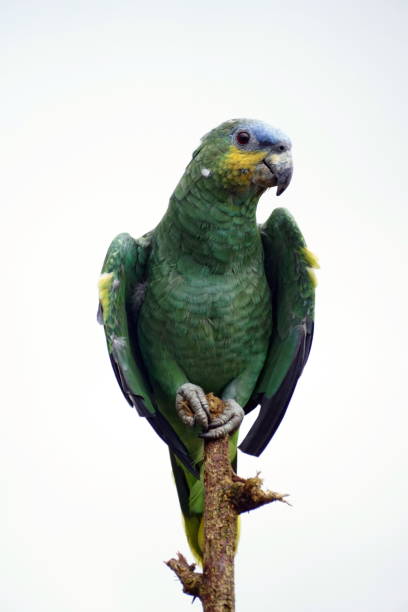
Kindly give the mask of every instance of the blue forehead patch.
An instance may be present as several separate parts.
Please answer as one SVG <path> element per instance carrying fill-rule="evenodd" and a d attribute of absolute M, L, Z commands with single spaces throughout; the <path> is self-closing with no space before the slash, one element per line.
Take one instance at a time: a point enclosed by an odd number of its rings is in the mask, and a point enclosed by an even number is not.
<path fill-rule="evenodd" d="M 280 130 L 258 120 L 249 120 L 243 122 L 239 127 L 240 131 L 246 127 L 252 131 L 258 140 L 260 146 L 265 147 L 272 146 L 279 143 L 284 143 L 290 146 L 291 142 L 288 136 L 287 136 Z"/>

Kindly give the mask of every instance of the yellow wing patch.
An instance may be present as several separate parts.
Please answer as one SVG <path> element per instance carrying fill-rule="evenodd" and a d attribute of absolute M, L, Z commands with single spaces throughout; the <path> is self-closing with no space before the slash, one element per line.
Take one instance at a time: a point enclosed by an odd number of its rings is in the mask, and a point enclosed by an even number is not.
<path fill-rule="evenodd" d="M 113 273 L 105 273 L 100 276 L 98 283 L 99 299 L 102 306 L 104 321 L 107 318 L 109 309 L 110 291 L 112 286 L 113 278 Z"/>
<path fill-rule="evenodd" d="M 307 272 L 308 274 L 313 287 L 316 288 L 318 284 L 317 276 L 316 275 L 313 269 L 308 267 L 307 270 Z"/>
<path fill-rule="evenodd" d="M 311 251 L 305 247 L 301 247 L 303 248 L 301 250 L 306 260 L 306 261 L 311 268 L 318 269 L 320 268 L 319 262 L 317 256 Z"/>
<path fill-rule="evenodd" d="M 307 271 L 312 284 L 315 289 L 318 283 L 316 275 L 313 269 L 319 269 L 320 267 L 317 256 L 315 254 L 305 247 L 301 247 L 301 251 L 308 265 Z"/>

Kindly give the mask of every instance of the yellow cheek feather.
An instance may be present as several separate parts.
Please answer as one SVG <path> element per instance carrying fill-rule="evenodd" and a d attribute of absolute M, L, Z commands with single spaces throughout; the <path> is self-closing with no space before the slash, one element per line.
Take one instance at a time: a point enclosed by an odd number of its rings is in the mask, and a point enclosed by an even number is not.
<path fill-rule="evenodd" d="M 235 146 L 231 144 L 229 151 L 222 159 L 220 165 L 220 172 L 224 177 L 224 183 L 229 184 L 233 183 L 243 187 L 249 184 L 252 177 L 255 166 L 265 157 L 267 151 L 244 151 L 239 149 Z"/>
<path fill-rule="evenodd" d="M 105 273 L 100 276 L 98 283 L 99 299 L 102 306 L 104 321 L 108 315 L 109 307 L 109 302 L 110 292 L 113 280 L 113 273 Z"/>

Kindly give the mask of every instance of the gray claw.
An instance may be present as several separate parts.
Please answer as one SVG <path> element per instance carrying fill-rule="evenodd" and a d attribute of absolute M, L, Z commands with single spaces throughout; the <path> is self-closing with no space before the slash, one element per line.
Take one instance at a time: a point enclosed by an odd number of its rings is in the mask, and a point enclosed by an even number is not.
<path fill-rule="evenodd" d="M 200 425 L 203 429 L 207 430 L 210 416 L 209 406 L 204 392 L 201 387 L 198 386 L 191 383 L 185 383 L 177 389 L 176 400 L 176 410 L 178 415 L 182 422 L 188 426 Z M 190 409 L 193 414 L 191 415 L 186 413 L 185 402 L 187 402 Z"/>
<path fill-rule="evenodd" d="M 240 405 L 233 399 L 225 400 L 225 407 L 224 412 L 210 423 L 209 427 L 210 429 L 207 433 L 201 434 L 201 437 L 207 440 L 215 440 L 232 433 L 238 429 L 245 415 L 244 411 Z"/>

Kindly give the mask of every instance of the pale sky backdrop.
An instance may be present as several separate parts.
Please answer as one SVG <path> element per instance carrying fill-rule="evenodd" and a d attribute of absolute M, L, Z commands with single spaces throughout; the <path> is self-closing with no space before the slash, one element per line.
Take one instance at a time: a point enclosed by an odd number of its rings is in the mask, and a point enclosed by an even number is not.
<path fill-rule="evenodd" d="M 168 200 L 202 134 L 227 119 L 242 116 L 262 119 L 286 131 L 293 140 L 295 171 L 291 186 L 279 200 L 271 189 L 258 207 L 261 221 L 278 205 L 290 208 L 320 262 L 315 341 L 309 361 L 279 432 L 259 460 L 239 454 L 239 474 L 246 476 L 261 470 L 268 487 L 291 494 L 292 507 L 275 504 L 243 517 L 241 541 L 236 561 L 238 611 L 323 612 L 399 612 L 408 611 L 407 365 L 407 48 L 407 1 L 213 1 L 200 2 L 0 1 L 1 122 L 2 292 L 2 379 L 0 450 L 0 608 L 2 612 L 114 612 L 196 610 L 163 562 L 180 550 L 188 555 L 166 447 L 126 403 L 111 372 L 102 329 L 96 323 L 97 279 L 110 239 L 123 230 L 138 236 L 153 228 L 164 214 Z"/>

